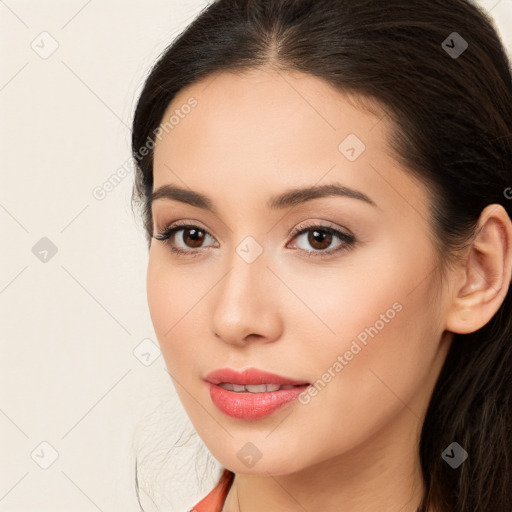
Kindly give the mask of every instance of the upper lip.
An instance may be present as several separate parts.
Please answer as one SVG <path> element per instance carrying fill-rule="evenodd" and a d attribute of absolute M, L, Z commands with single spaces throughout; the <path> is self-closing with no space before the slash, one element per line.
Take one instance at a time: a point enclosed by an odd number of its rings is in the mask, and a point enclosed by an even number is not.
<path fill-rule="evenodd" d="M 228 383 L 244 385 L 247 384 L 251 385 L 264 384 L 289 385 L 304 385 L 309 383 L 303 380 L 298 380 L 272 373 L 256 368 L 250 368 L 240 371 L 229 368 L 223 368 L 212 371 L 206 375 L 205 380 L 213 384 Z"/>

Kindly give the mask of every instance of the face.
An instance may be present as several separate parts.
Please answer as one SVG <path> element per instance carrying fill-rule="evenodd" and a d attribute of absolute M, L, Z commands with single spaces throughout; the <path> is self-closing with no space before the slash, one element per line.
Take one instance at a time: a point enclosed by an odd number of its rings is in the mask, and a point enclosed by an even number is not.
<path fill-rule="evenodd" d="M 154 152 L 154 191 L 167 185 L 206 195 L 212 208 L 161 195 L 152 202 L 154 236 L 162 239 L 167 228 L 178 228 L 165 240 L 151 240 L 147 280 L 148 306 L 165 362 L 186 412 L 211 453 L 224 466 L 236 472 L 282 474 L 297 471 L 333 458 L 361 452 L 379 439 L 419 431 L 422 417 L 446 353 L 442 350 L 447 291 L 439 278 L 428 212 L 428 190 L 396 163 L 387 145 L 391 125 L 384 112 L 370 113 L 355 107 L 347 97 L 315 77 L 298 73 L 279 73 L 258 70 L 242 75 L 224 73 L 193 84 L 176 96 L 163 117 L 163 123 L 179 110 L 171 129 L 163 132 Z M 252 367 L 310 384 L 296 397 L 273 410 L 248 402 L 242 415 L 236 391 L 220 391 L 231 414 L 212 400 L 207 374 L 222 367 L 241 371 Z M 301 196 L 290 191 L 336 184 L 338 193 Z M 257 456 L 257 464 L 249 463 L 246 455 Z M 286 396 L 282 389 L 272 396 Z"/>

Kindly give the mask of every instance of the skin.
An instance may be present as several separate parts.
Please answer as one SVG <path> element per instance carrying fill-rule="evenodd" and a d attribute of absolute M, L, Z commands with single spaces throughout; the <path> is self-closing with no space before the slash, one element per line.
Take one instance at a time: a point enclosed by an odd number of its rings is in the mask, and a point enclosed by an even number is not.
<path fill-rule="evenodd" d="M 268 69 L 242 74 L 222 73 L 184 88 L 169 105 L 164 120 L 194 96 L 199 104 L 156 144 L 154 159 L 154 189 L 169 183 L 208 195 L 219 214 L 173 200 L 157 199 L 152 206 L 155 236 L 171 222 L 184 220 L 210 233 L 198 247 L 185 229 L 174 235 L 174 246 L 201 253 L 199 257 L 172 254 L 168 241 L 151 240 L 147 278 L 148 306 L 165 362 L 188 416 L 214 458 L 237 474 L 222 511 L 226 512 L 342 510 L 348 512 L 415 511 L 424 490 L 417 447 L 426 407 L 455 332 L 472 332 L 488 322 L 500 306 L 510 283 L 512 226 L 504 208 L 493 204 L 482 213 L 480 235 L 442 279 L 428 212 L 429 191 L 396 162 L 387 144 L 391 125 L 381 109 L 369 112 L 356 107 L 350 99 L 315 77 L 295 72 L 276 72 Z M 353 357 L 307 405 L 295 401 L 266 418 L 250 421 L 226 417 L 212 402 L 203 377 L 213 369 L 254 367 L 313 383 L 329 369 L 364 329 L 374 325 L 397 302 L 402 309 Z M 265 204 L 270 197 L 298 186 L 321 185 L 335 182 L 358 190 L 369 196 L 377 206 L 352 198 L 335 196 L 319 198 L 282 210 L 270 211 Z M 289 232 L 303 225 L 328 225 L 355 236 L 356 244 L 326 258 L 307 256 L 307 251 L 321 252 L 344 244 L 336 236 L 315 247 L 311 231 L 293 238 Z M 352 132 L 367 146 L 355 161 L 349 161 L 338 149 L 339 144 Z M 247 263 L 235 250 L 248 235 L 254 238 L 264 251 L 253 263 Z M 260 451 L 261 459 L 249 469 L 236 455 L 248 441 Z"/>

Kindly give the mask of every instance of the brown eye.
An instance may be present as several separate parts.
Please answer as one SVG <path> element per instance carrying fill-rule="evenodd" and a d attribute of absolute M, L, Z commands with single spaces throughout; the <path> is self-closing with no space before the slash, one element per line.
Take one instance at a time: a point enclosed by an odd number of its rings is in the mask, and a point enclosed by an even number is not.
<path fill-rule="evenodd" d="M 194 228 L 186 228 L 179 231 L 183 231 L 182 239 L 187 246 L 193 248 L 200 248 L 205 238 L 205 232 Z"/>
<path fill-rule="evenodd" d="M 198 250 L 209 245 L 203 246 L 206 236 L 214 240 L 213 236 L 207 231 L 195 225 L 189 224 L 177 224 L 175 223 L 161 231 L 155 239 L 165 242 L 170 248 L 171 252 L 180 255 L 196 256 L 202 253 Z"/>
<path fill-rule="evenodd" d="M 309 230 L 308 243 L 315 249 L 319 250 L 323 250 L 328 249 L 332 242 L 332 234 L 326 231 L 318 230 Z"/>
<path fill-rule="evenodd" d="M 295 232 L 293 238 L 302 242 L 295 245 L 309 256 L 331 256 L 335 253 L 350 249 L 355 244 L 356 240 L 353 235 L 343 232 L 331 226 L 315 225 L 299 227 Z M 333 247 L 332 244 L 338 238 L 338 244 Z M 301 247 L 301 244 L 307 245 L 309 247 Z"/>

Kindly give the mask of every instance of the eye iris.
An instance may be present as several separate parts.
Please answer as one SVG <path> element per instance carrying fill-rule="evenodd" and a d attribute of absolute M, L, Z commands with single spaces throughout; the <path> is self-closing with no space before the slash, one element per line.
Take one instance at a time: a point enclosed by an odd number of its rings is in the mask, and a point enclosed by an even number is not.
<path fill-rule="evenodd" d="M 201 247 L 205 237 L 204 232 L 192 228 L 188 228 L 183 230 L 183 236 L 185 239 L 185 233 L 191 233 L 190 237 L 192 238 L 192 244 L 186 244 L 194 248 Z"/>
<path fill-rule="evenodd" d="M 316 230 L 310 230 L 308 237 L 308 241 L 314 248 L 319 250 L 328 248 L 332 241 L 332 234 L 324 231 Z M 322 244 L 323 241 L 324 243 L 326 239 L 328 242 L 324 247 Z M 320 246 L 317 245 L 320 244 Z"/>

